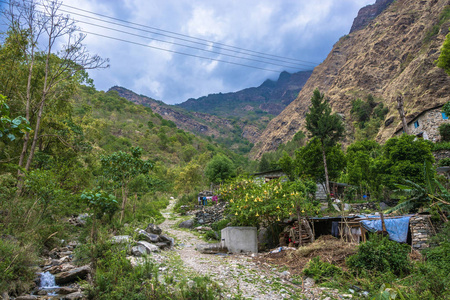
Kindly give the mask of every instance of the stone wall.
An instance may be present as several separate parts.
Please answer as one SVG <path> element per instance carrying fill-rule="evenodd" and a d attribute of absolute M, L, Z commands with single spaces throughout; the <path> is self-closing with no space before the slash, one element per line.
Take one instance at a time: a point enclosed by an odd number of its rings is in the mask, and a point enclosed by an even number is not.
<path fill-rule="evenodd" d="M 210 225 L 214 223 L 223 219 L 223 214 L 226 206 L 226 202 L 221 202 L 216 205 L 210 206 L 201 206 L 200 210 L 198 210 L 195 214 L 195 219 L 196 223 L 203 225 Z"/>
<path fill-rule="evenodd" d="M 450 150 L 438 150 L 433 152 L 434 158 L 435 156 L 436 163 L 440 163 L 439 162 L 441 159 L 450 157 Z"/>
<path fill-rule="evenodd" d="M 435 231 L 432 225 L 429 215 L 418 215 L 411 217 L 410 222 L 410 227 L 412 242 L 411 244 L 413 249 L 418 250 L 422 250 L 430 246 L 428 241 L 431 236 L 435 234 Z"/>

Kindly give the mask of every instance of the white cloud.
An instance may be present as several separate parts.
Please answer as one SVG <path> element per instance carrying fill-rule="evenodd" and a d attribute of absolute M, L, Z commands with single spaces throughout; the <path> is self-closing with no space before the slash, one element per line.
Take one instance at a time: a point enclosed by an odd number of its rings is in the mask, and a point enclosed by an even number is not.
<path fill-rule="evenodd" d="M 359 8 L 376 0 L 332 0 L 310 1 L 285 0 L 281 1 L 265 0 L 233 0 L 221 1 L 199 0 L 95 0 L 63 0 L 65 4 L 102 14 L 151 27 L 166 30 L 160 34 L 169 35 L 173 32 L 197 37 L 202 39 L 267 53 L 309 61 L 320 62 L 325 58 L 332 46 L 340 37 L 348 32 Z M 95 81 L 97 88 L 105 90 L 114 85 L 121 85 L 142 94 L 171 103 L 184 101 L 191 97 L 198 97 L 212 93 L 233 91 L 261 84 L 268 76 L 275 80 L 280 74 L 181 55 L 126 43 L 89 34 L 85 41 L 89 51 L 111 59 L 111 68 L 106 70 L 98 70 L 90 72 Z M 204 56 L 271 69 L 282 71 L 284 67 L 259 64 L 188 48 L 130 36 L 106 29 L 85 24 L 80 24 L 84 29 L 100 34 L 137 42 L 148 45 L 199 56 Z M 134 33 L 185 44 L 185 41 L 148 33 L 133 31 Z M 210 42 L 202 42 L 205 46 L 189 43 L 193 47 L 203 47 L 211 51 L 222 51 Z M 128 31 L 132 30 L 110 24 L 103 26 Z M 94 23 L 98 21 L 73 15 L 78 19 Z M 67 8 L 69 10 L 82 14 L 86 13 Z M 156 29 L 146 28 L 155 33 Z M 188 37 L 178 36 L 184 40 Z M 288 69 L 291 73 L 296 70 Z"/>

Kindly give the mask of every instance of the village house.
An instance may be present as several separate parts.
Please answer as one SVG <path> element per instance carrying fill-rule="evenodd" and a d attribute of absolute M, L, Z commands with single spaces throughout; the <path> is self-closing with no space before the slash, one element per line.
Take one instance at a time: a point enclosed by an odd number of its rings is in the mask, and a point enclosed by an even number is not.
<path fill-rule="evenodd" d="M 408 127 L 408 133 L 425 139 L 434 142 L 438 142 L 440 139 L 439 129 L 438 129 L 441 124 L 450 122 L 447 115 L 441 111 L 443 104 L 431 108 L 408 116 L 407 129 Z M 403 133 L 403 126 L 399 124 L 399 128 L 395 131 L 394 135 L 399 135 Z"/>

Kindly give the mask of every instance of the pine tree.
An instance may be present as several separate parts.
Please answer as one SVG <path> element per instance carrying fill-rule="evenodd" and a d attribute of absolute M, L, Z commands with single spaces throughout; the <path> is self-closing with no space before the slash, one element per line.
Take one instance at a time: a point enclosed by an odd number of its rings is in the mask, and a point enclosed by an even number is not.
<path fill-rule="evenodd" d="M 311 101 L 311 106 L 309 107 L 309 111 L 306 115 L 306 128 L 310 133 L 310 138 L 316 138 L 320 140 L 322 152 L 325 174 L 326 185 L 327 193 L 330 194 L 329 180 L 326 156 L 326 148 L 333 146 L 342 138 L 344 132 L 344 128 L 342 120 L 336 113 L 332 114 L 330 106 L 327 99 L 324 98 L 324 94 L 321 94 L 319 90 L 315 88 Z"/>

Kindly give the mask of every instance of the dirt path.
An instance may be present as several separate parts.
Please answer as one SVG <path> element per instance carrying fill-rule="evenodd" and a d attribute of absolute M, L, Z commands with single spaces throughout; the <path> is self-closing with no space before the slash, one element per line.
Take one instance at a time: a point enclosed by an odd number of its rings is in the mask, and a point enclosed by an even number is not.
<path fill-rule="evenodd" d="M 251 256 L 239 255 L 218 255 L 202 254 L 195 250 L 197 244 L 206 243 L 189 231 L 177 229 L 174 225 L 182 218 L 172 212 L 175 201 L 171 199 L 171 203 L 163 213 L 166 219 L 163 223 L 159 225 L 162 230 L 172 236 L 176 238 L 176 245 L 175 250 L 180 257 L 185 267 L 196 272 L 200 275 L 207 275 L 225 289 L 224 297 L 229 298 L 240 296 L 247 299 L 295 299 L 301 297 L 299 288 L 282 278 L 284 274 L 276 269 L 268 267 L 266 271 L 259 267 L 252 260 Z"/>

